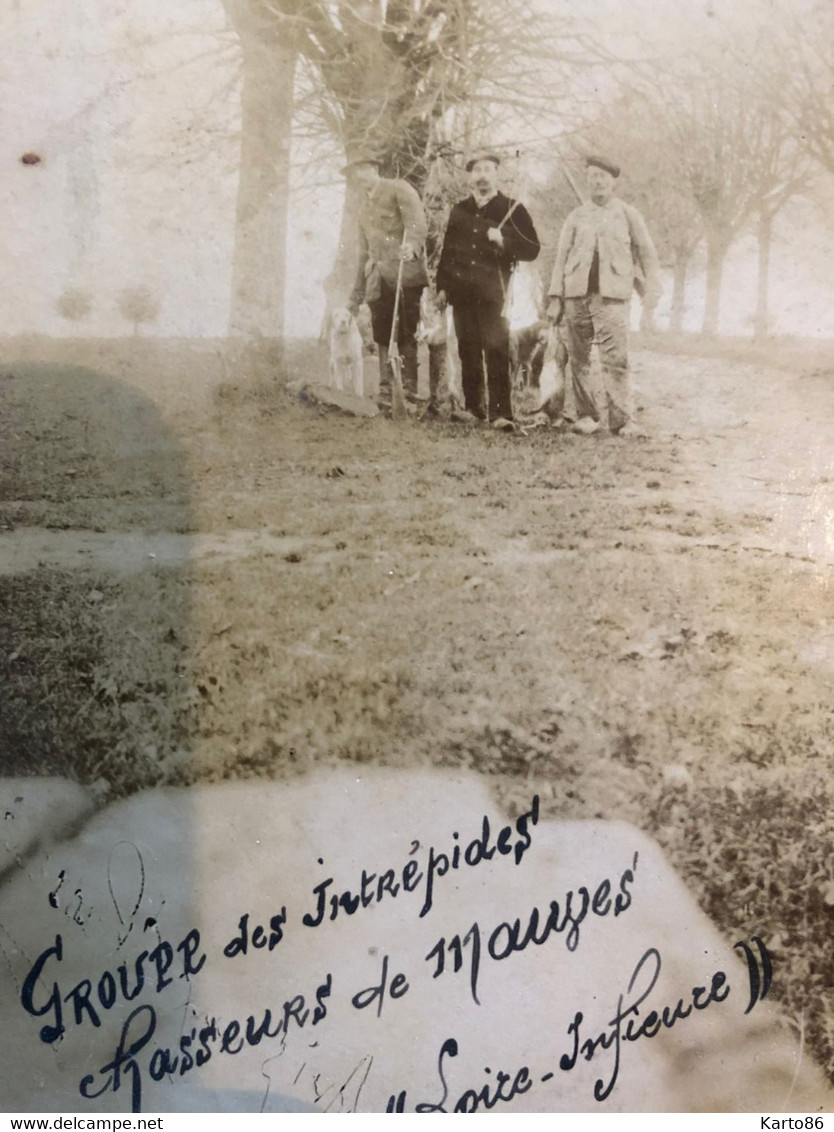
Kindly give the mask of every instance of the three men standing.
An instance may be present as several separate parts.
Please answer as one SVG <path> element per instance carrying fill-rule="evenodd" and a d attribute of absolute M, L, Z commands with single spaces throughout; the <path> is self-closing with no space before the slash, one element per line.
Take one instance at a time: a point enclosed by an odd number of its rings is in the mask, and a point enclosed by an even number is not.
<path fill-rule="evenodd" d="M 509 327 L 504 310 L 511 273 L 518 260 L 535 261 L 541 246 L 530 215 L 521 203 L 509 199 L 497 189 L 499 157 L 491 153 L 470 159 L 466 166 L 473 193 L 451 209 L 438 266 L 436 284 L 438 305 L 442 308 L 447 301 L 452 305 L 461 366 L 461 379 L 466 409 L 478 419 L 488 418 L 494 427 L 512 429 Z M 489 400 L 485 399 L 484 361 Z"/>
<path fill-rule="evenodd" d="M 398 277 L 401 271 L 401 287 L 397 341 L 403 364 L 403 387 L 407 398 L 416 399 L 418 379 L 418 345 L 415 337 L 420 315 L 420 297 L 427 280 L 425 261 L 426 217 L 420 198 L 415 189 L 404 180 L 383 178 L 380 173 L 381 163 L 375 156 L 362 153 L 349 162 L 342 171 L 353 179 L 363 193 L 359 217 L 359 258 L 356 277 L 348 305 L 355 312 L 364 300 L 370 307 L 373 337 L 378 349 L 380 372 L 380 400 L 391 402 L 391 373 L 388 356 L 394 316 Z"/>
<path fill-rule="evenodd" d="M 614 186 L 621 170 L 607 158 L 591 156 L 586 161 L 590 201 L 571 211 L 562 228 L 549 293 L 548 319 L 557 324 L 564 316 L 564 332 L 571 365 L 574 396 L 578 418 L 573 428 L 589 435 L 602 427 L 589 382 L 591 347 L 596 338 L 601 359 L 610 431 L 621 436 L 635 435 L 639 431 L 635 423 L 628 360 L 628 333 L 629 301 L 634 287 L 643 293 L 644 304 L 652 310 L 661 295 L 658 257 L 640 212 L 614 195 Z"/>
<path fill-rule="evenodd" d="M 650 311 L 661 297 L 659 259 L 640 212 L 613 194 L 620 168 L 606 158 L 593 156 L 586 159 L 590 200 L 570 212 L 562 228 L 549 293 L 548 317 L 553 324 L 563 321 L 565 342 L 570 359 L 576 412 L 575 431 L 592 434 L 602 427 L 590 384 L 591 349 L 595 340 L 600 351 L 610 432 L 623 436 L 636 434 L 628 360 L 628 323 L 631 292 L 636 287 Z M 458 343 L 465 408 L 473 416 L 501 429 L 512 429 L 510 335 L 505 309 L 512 272 L 518 262 L 536 260 L 541 245 L 526 207 L 498 191 L 499 156 L 489 152 L 467 161 L 472 194 L 452 208 L 443 240 L 436 276 L 437 307 L 451 303 Z M 403 362 L 403 391 L 413 400 L 417 394 L 417 340 L 421 294 L 427 283 L 425 251 L 427 219 L 417 192 L 406 181 L 381 178 L 379 159 L 362 153 L 344 167 L 365 194 L 360 211 L 359 265 L 349 305 L 355 310 L 364 301 L 370 306 L 374 339 L 379 349 L 381 396 L 390 398 L 391 375 L 388 357 L 398 277 L 400 281 L 398 343 Z"/>

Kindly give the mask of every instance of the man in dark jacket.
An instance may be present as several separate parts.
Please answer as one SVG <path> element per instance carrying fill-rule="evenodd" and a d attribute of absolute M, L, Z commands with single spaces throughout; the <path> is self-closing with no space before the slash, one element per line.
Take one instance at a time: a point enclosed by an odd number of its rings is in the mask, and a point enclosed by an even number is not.
<path fill-rule="evenodd" d="M 492 153 L 470 159 L 467 166 L 473 194 L 453 207 L 449 218 L 437 273 L 438 304 L 452 303 L 461 367 L 461 377 L 466 409 L 481 420 L 488 416 L 494 428 L 512 429 L 509 327 L 504 310 L 511 273 L 517 262 L 535 260 L 541 248 L 531 217 L 522 204 L 510 199 L 497 190 L 499 157 Z M 484 395 L 484 360 L 486 364 L 488 407 Z"/>

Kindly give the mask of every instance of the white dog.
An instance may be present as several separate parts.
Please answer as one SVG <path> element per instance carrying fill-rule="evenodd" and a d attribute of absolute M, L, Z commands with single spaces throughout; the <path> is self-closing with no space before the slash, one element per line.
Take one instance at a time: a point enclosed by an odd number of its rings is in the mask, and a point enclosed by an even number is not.
<path fill-rule="evenodd" d="M 365 391 L 362 337 L 357 322 L 348 309 L 344 307 L 333 310 L 331 317 L 329 345 L 330 349 L 330 381 L 334 388 L 347 391 L 364 397 Z"/>

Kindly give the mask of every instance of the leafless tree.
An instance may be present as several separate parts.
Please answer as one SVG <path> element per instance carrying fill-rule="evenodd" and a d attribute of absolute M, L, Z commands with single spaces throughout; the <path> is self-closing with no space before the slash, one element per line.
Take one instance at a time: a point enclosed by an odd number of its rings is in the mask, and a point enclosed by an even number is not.
<path fill-rule="evenodd" d="M 80 288 L 66 288 L 57 299 L 55 306 L 57 312 L 62 318 L 73 322 L 83 320 L 90 312 L 92 308 L 92 298 L 88 292 Z"/>
<path fill-rule="evenodd" d="M 742 69 L 731 40 L 724 38 L 709 44 L 710 52 L 684 60 L 670 60 L 636 86 L 637 95 L 644 98 L 654 118 L 658 152 L 667 155 L 674 178 L 698 210 L 706 246 L 706 296 L 702 331 L 711 335 L 718 331 L 723 270 L 727 254 L 734 241 L 757 220 L 760 245 L 760 274 L 756 328 L 766 326 L 770 241 L 773 219 L 784 205 L 807 186 L 810 173 L 808 161 L 783 110 L 762 94 L 761 78 L 755 57 Z"/>
<path fill-rule="evenodd" d="M 226 11 L 239 38 L 241 53 L 240 90 L 240 155 L 229 325 L 230 334 L 247 338 L 256 337 L 279 338 L 283 336 L 287 223 L 289 207 L 291 143 L 295 73 L 304 22 L 304 4 L 287 0 L 278 5 L 266 0 L 224 0 Z"/>
<path fill-rule="evenodd" d="M 596 65 L 606 58 L 565 0 L 560 11 L 544 11 L 532 0 L 325 0 L 222 0 L 228 27 L 212 31 L 213 48 L 200 43 L 203 57 L 213 52 L 219 68 L 216 88 L 206 92 L 213 114 L 179 128 L 177 154 L 184 161 L 209 144 L 240 150 L 229 326 L 231 334 L 249 339 L 281 339 L 283 327 L 290 184 L 332 181 L 340 157 L 353 145 L 366 144 L 386 156 L 388 174 L 406 177 L 421 189 L 432 175 L 442 183 L 451 180 L 446 170 L 437 175 L 437 165 L 451 162 L 472 145 L 492 140 L 502 121 L 505 135 L 514 131 L 524 142 L 563 130 L 568 111 L 566 70 Z M 354 255 L 356 201 L 347 193 L 335 278 L 344 286 Z M 235 137 L 235 113 L 223 116 L 222 105 L 235 108 L 239 95 L 240 137 Z"/>
<path fill-rule="evenodd" d="M 818 0 L 802 15 L 794 14 L 776 24 L 768 44 L 769 56 L 781 61 L 785 81 L 778 86 L 770 85 L 769 92 L 789 118 L 796 135 L 813 158 L 828 171 L 834 173 L 834 10 L 825 0 Z"/>
<path fill-rule="evenodd" d="M 138 335 L 140 324 L 154 321 L 158 316 L 160 308 L 159 300 L 147 286 L 141 285 L 126 287 L 120 293 L 117 300 L 119 311 L 124 318 L 133 324 L 134 330 L 134 335 Z"/>
<path fill-rule="evenodd" d="M 243 333 L 248 325 L 265 333 L 281 332 L 277 312 L 282 307 L 290 145 L 293 123 L 307 145 L 323 142 L 331 154 L 362 144 L 385 156 L 388 174 L 405 177 L 422 189 L 435 163 L 481 140 L 478 128 L 493 125 L 500 111 L 513 115 L 519 131 L 559 112 L 556 95 L 564 95 L 563 67 L 598 61 L 600 57 L 571 14 L 543 16 L 529 0 L 375 0 L 223 0 L 241 40 L 243 65 L 241 168 L 231 327 Z M 339 254 L 330 286 L 343 289 L 353 258 L 356 201 L 347 194 Z M 295 90 L 294 119 L 289 104 Z"/>
<path fill-rule="evenodd" d="M 776 111 L 761 110 L 761 143 L 759 147 L 759 162 L 755 171 L 758 187 L 756 206 L 757 234 L 759 257 L 756 309 L 754 319 L 754 333 L 757 338 L 765 337 L 769 324 L 769 295 L 770 261 L 774 220 L 790 200 L 807 191 L 812 181 L 812 171 L 807 152 L 797 141 L 783 115 Z"/>
<path fill-rule="evenodd" d="M 762 197 L 758 209 L 759 277 L 755 329 L 758 338 L 766 333 L 768 321 L 768 281 L 773 222 L 777 214 L 795 195 L 807 193 L 813 185 L 817 165 L 834 173 L 834 13 L 829 5 L 817 0 L 803 13 L 766 10 L 756 32 L 755 59 L 750 76 L 772 136 L 781 142 L 781 152 L 765 171 Z"/>

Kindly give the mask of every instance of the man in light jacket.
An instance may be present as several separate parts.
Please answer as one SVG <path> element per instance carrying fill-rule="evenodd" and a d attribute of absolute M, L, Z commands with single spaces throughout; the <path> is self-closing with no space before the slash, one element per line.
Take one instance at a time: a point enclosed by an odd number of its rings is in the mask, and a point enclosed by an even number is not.
<path fill-rule="evenodd" d="M 427 223 L 420 197 L 414 188 L 403 180 L 383 178 L 380 173 L 381 161 L 371 154 L 363 152 L 354 157 L 343 170 L 360 188 L 362 199 L 359 216 L 359 254 L 356 278 L 348 306 L 355 312 L 364 300 L 370 307 L 374 342 L 378 345 L 380 372 L 380 401 L 391 403 L 391 379 L 388 352 L 392 328 L 398 274 L 402 260 L 401 290 L 397 341 L 402 358 L 404 393 L 412 400 L 416 399 L 418 382 L 418 345 L 415 337 L 420 315 L 420 296 L 427 282 L 425 255 Z"/>
<path fill-rule="evenodd" d="M 640 434 L 634 419 L 628 356 L 629 303 L 633 289 L 637 288 L 649 310 L 653 309 L 661 294 L 657 253 L 640 212 L 613 194 L 620 171 L 618 166 L 604 157 L 589 156 L 586 161 L 590 201 L 573 210 L 563 224 L 549 292 L 548 318 L 555 324 L 564 318 L 565 337 L 570 358 L 577 417 L 574 430 L 588 435 L 601 429 L 600 415 L 589 384 L 591 346 L 596 338 L 600 354 L 608 412 L 608 426 L 612 434 L 623 436 Z"/>

